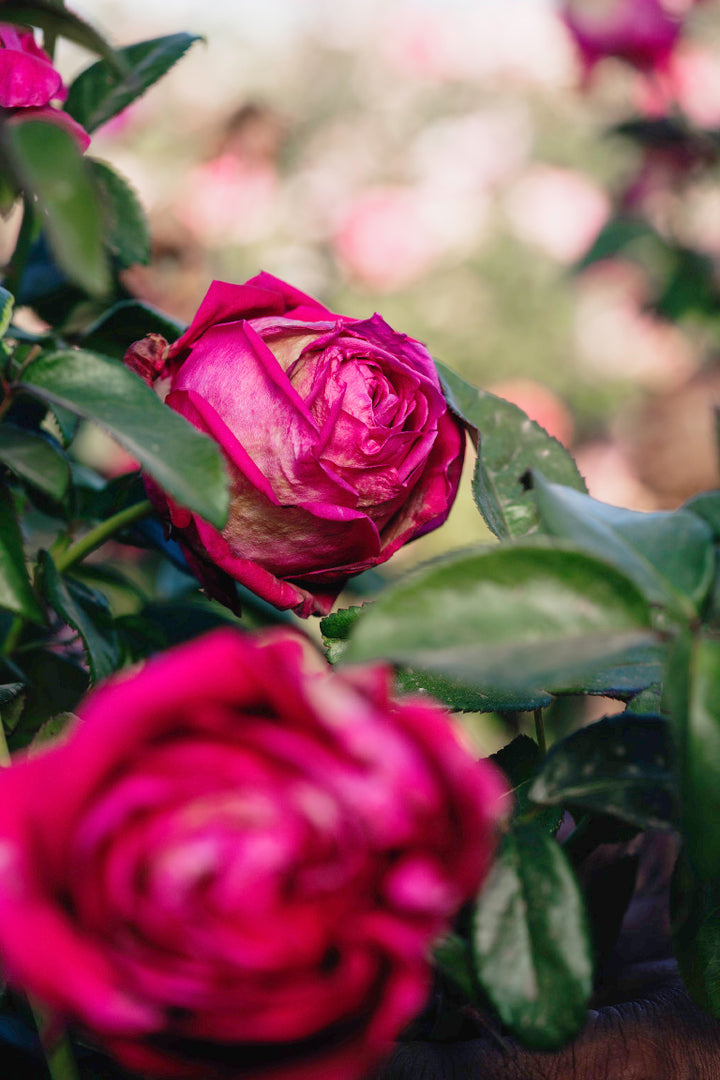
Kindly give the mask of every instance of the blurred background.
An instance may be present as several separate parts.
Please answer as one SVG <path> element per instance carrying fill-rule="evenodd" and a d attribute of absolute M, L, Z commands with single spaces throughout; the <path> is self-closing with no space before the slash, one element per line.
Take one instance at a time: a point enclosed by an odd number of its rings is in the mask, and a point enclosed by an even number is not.
<path fill-rule="evenodd" d="M 571 448 L 594 496 L 639 509 L 672 508 L 699 489 L 718 486 L 714 407 L 720 397 L 720 184 L 720 6 L 713 0 L 577 0 L 562 11 L 549 0 L 267 0 L 172 1 L 90 0 L 73 5 L 119 45 L 184 29 L 204 35 L 165 80 L 93 138 L 93 155 L 112 161 L 135 186 L 150 216 L 154 237 L 153 263 L 127 272 L 130 289 L 174 316 L 190 320 L 213 277 L 239 282 L 263 269 L 286 279 L 344 313 L 363 318 L 378 310 L 391 325 L 425 342 L 433 354 L 474 382 L 514 401 Z M 466 489 L 447 528 L 407 549 L 406 560 L 486 536 Z M 68 81 L 89 59 L 63 42 L 57 63 Z"/>

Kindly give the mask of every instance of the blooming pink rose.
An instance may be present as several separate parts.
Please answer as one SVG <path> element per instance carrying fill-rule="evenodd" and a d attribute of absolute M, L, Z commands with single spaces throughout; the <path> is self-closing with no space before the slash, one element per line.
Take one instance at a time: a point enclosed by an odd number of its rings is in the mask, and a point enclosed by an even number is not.
<path fill-rule="evenodd" d="M 678 13 L 678 6 L 665 0 L 564 0 L 562 7 L 562 18 L 580 49 L 586 68 L 590 69 L 600 60 L 606 57 L 619 57 L 643 71 L 664 69 L 682 29 L 682 20 Z"/>
<path fill-rule="evenodd" d="M 241 286 L 214 281 L 188 331 L 168 349 L 157 334 L 130 347 L 124 361 L 162 392 L 168 405 L 218 441 L 230 466 L 231 514 L 222 533 L 172 502 L 149 482 L 150 495 L 184 550 L 191 567 L 212 595 L 235 607 L 233 578 L 279 608 L 292 608 L 300 614 L 327 613 L 347 578 L 388 559 L 400 546 L 444 523 L 455 497 L 463 461 L 464 431 L 448 410 L 432 359 L 422 344 L 391 329 L 378 315 L 363 321 L 335 315 L 313 299 L 264 272 Z"/>
<path fill-rule="evenodd" d="M 0 108 L 10 110 L 10 115 L 4 119 L 12 124 L 31 119 L 36 119 L 54 123 L 68 131 L 85 151 L 91 139 L 82 127 L 68 114 L 52 105 L 52 101 L 63 101 L 67 95 L 61 77 L 53 66 L 51 57 L 37 45 L 32 32 L 19 29 L 14 24 L 0 24 Z"/>
<path fill-rule="evenodd" d="M 375 666 L 334 674 L 302 637 L 276 630 L 255 638 L 223 629 L 152 660 L 138 673 L 111 681 L 88 698 L 70 735 L 50 749 L 19 759 L 0 775 L 0 956 L 12 981 L 36 996 L 62 1018 L 90 1032 L 128 1068 L 161 1078 L 304 1080 L 353 1080 L 365 1074 L 424 1003 L 429 987 L 428 951 L 432 942 L 475 891 L 488 869 L 504 783 L 490 764 L 473 760 L 457 741 L 444 712 L 426 699 L 389 699 L 390 671 Z"/>

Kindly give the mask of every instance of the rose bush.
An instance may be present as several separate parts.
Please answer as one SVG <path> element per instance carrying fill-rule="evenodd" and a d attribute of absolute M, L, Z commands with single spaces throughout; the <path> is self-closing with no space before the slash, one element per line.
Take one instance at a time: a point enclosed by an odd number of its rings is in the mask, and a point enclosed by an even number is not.
<path fill-rule="evenodd" d="M 150 495 L 184 550 L 192 568 L 211 594 L 233 607 L 236 603 L 232 578 L 279 608 L 292 608 L 300 614 L 327 613 L 347 578 L 388 559 L 400 546 L 444 523 L 455 497 L 463 461 L 465 432 L 447 408 L 432 359 L 422 344 L 390 328 L 378 315 L 363 321 L 335 315 L 313 299 L 264 272 L 243 285 L 214 282 L 188 330 L 170 347 L 156 334 L 130 347 L 125 362 L 158 388 L 168 405 L 219 442 L 229 465 L 232 497 L 229 521 L 221 533 L 174 503 L 150 484 Z"/>
<path fill-rule="evenodd" d="M 10 110 L 10 115 L 5 118 L 6 122 L 15 123 L 35 119 L 51 122 L 61 126 L 73 136 L 84 151 L 91 140 L 84 129 L 66 113 L 51 103 L 65 100 L 66 92 L 61 76 L 54 68 L 51 57 L 35 41 L 31 30 L 23 30 L 12 24 L 0 23 L 0 108 Z"/>
<path fill-rule="evenodd" d="M 154 1076 L 348 1080 L 363 1075 L 425 1002 L 429 984 L 428 947 L 464 901 L 472 896 L 488 867 L 504 783 L 491 765 L 474 761 L 458 743 L 443 711 L 425 699 L 389 699 L 389 670 L 367 667 L 336 675 L 301 637 L 275 630 L 257 638 L 222 629 L 152 660 L 139 673 L 110 682 L 95 692 L 80 710 L 81 720 L 63 743 L 16 761 L 0 775 L 0 958 L 12 978 L 63 1017 L 80 1023 L 128 1067 Z"/>
<path fill-rule="evenodd" d="M 604 57 L 619 57 L 641 70 L 661 69 L 665 67 L 682 29 L 682 22 L 676 5 L 658 0 L 569 0 L 564 0 L 562 11 L 563 20 L 577 43 L 587 69 L 591 68 Z"/>

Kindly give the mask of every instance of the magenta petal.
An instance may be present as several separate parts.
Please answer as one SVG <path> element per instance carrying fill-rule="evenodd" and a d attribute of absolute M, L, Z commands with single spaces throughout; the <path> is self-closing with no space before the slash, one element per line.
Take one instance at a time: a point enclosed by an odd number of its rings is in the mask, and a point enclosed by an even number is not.
<path fill-rule="evenodd" d="M 43 107 L 61 94 L 63 86 L 61 77 L 48 62 L 34 55 L 11 48 L 1 48 L 0 53 L 0 107 L 7 108 Z"/>

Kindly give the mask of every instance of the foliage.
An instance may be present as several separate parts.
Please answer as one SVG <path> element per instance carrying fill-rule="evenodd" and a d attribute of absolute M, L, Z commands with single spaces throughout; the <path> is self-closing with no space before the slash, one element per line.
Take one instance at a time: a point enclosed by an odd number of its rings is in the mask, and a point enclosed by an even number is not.
<path fill-rule="evenodd" d="M 470 385 L 449 367 L 437 364 L 449 408 L 463 421 L 475 444 L 474 504 L 498 542 L 451 553 L 385 585 L 371 602 L 339 610 L 320 623 L 328 661 L 339 666 L 380 661 L 394 664 L 397 692 L 434 695 L 454 711 L 496 713 L 511 734 L 534 713 L 535 740 L 520 734 L 496 756 L 514 793 L 492 876 L 436 957 L 441 970 L 474 1004 L 491 1002 L 496 1020 L 532 1047 L 553 1048 L 578 1034 L 592 993 L 595 928 L 576 875 L 577 852 L 625 830 L 676 829 L 684 847 L 673 886 L 677 954 L 688 989 L 702 1006 L 719 1017 L 720 889 L 720 492 L 704 492 L 673 512 L 640 513 L 591 499 L 571 454 L 517 407 Z M 0 130 L 2 191 L 22 201 L 24 222 L 0 292 L 0 630 L 3 640 L 0 704 L 5 741 L 14 751 L 59 732 L 88 686 L 176 642 L 236 620 L 216 604 L 200 597 L 178 546 L 163 533 L 137 478 L 108 477 L 79 460 L 79 434 L 93 425 L 109 434 L 174 504 L 222 529 L 230 497 L 218 446 L 169 409 L 121 360 L 131 342 L 149 333 L 173 340 L 183 329 L 176 321 L 126 293 L 121 271 L 149 259 L 149 230 L 136 194 L 112 166 L 82 153 L 73 137 L 56 124 L 29 119 Z M 2 20 L 24 22 L 79 42 L 101 57 L 70 86 L 66 110 L 91 133 L 155 83 L 198 39 L 188 33 L 142 42 L 116 52 L 93 30 L 53 2 L 3 6 Z M 652 304 L 668 318 L 717 304 L 716 286 L 702 256 L 666 239 L 646 221 L 618 212 L 583 259 L 584 266 L 619 252 L 661 252 L 667 271 Z M 624 710 L 584 726 L 583 705 L 593 694 L 615 699 Z M 249 597 L 240 624 L 247 627 L 288 618 Z M 618 134 L 642 144 L 669 134 L 644 125 L 625 125 Z M 24 329 L 15 310 L 22 303 L 50 324 L 44 332 Z M 552 725 L 557 704 L 570 708 L 570 725 Z M 696 138 L 683 128 L 674 139 Z"/>

